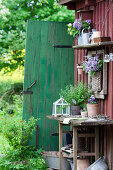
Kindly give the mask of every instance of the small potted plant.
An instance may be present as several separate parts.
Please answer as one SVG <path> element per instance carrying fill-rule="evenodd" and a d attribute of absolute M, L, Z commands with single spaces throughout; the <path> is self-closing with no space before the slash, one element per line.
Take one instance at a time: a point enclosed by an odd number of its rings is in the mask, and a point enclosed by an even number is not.
<path fill-rule="evenodd" d="M 74 37 L 78 37 L 78 45 L 89 44 L 90 40 L 90 33 L 89 33 L 91 22 L 90 18 L 89 20 L 86 20 L 76 19 L 73 24 L 71 23 L 70 23 L 66 26 L 68 26 L 68 31 L 67 29 L 68 34 Z"/>
<path fill-rule="evenodd" d="M 81 64 L 77 64 L 78 74 L 81 75 L 83 71 L 83 65 Z"/>
<path fill-rule="evenodd" d="M 88 116 L 94 116 L 98 114 L 99 112 L 99 105 L 96 100 L 94 96 L 95 95 L 91 95 L 90 99 L 88 101 L 87 108 L 88 112 Z"/>
<path fill-rule="evenodd" d="M 74 86 L 70 85 L 66 86 L 64 90 L 61 89 L 60 96 L 64 98 L 69 104 L 70 102 L 71 108 L 71 115 L 80 115 L 81 106 L 88 101 L 89 95 L 89 89 L 87 85 L 85 84 L 82 83 L 84 82 L 78 82 L 78 84 Z"/>
<path fill-rule="evenodd" d="M 87 106 L 88 105 L 84 104 L 81 110 L 81 114 L 82 118 L 88 117 Z"/>

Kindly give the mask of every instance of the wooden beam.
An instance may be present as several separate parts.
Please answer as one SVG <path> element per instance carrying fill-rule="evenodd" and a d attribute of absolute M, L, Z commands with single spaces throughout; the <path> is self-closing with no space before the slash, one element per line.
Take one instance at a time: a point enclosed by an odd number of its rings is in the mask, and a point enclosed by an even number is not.
<path fill-rule="evenodd" d="M 81 156 L 95 156 L 95 152 L 88 153 L 82 152 L 81 152 L 76 155 Z"/>
<path fill-rule="evenodd" d="M 96 161 L 99 157 L 99 127 L 95 127 L 95 159 Z"/>
<path fill-rule="evenodd" d="M 93 133 L 85 133 L 81 134 L 78 134 L 78 137 L 95 137 L 95 134 Z"/>
<path fill-rule="evenodd" d="M 85 7 L 85 0 L 83 0 L 78 3 L 76 2 L 75 6 L 75 10 L 79 10 Z"/>
<path fill-rule="evenodd" d="M 74 166 L 74 170 L 77 170 L 77 127 L 73 127 L 73 158 Z"/>
<path fill-rule="evenodd" d="M 60 170 L 62 170 L 62 165 L 63 157 L 61 147 L 62 149 L 62 130 L 63 132 L 62 128 L 63 130 L 63 126 L 60 122 L 59 124 L 59 164 Z"/>
<path fill-rule="evenodd" d="M 72 0 L 61 0 L 60 3 L 62 5 L 69 4 L 67 3 L 74 1 Z"/>

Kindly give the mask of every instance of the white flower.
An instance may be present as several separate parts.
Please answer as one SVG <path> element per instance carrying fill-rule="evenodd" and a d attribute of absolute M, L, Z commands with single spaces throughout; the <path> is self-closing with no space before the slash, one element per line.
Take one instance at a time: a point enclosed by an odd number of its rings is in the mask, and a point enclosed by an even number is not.
<path fill-rule="evenodd" d="M 68 27 L 71 27 L 73 25 L 70 23 L 69 22 Z"/>
<path fill-rule="evenodd" d="M 70 32 L 70 35 L 73 35 L 73 32 Z"/>

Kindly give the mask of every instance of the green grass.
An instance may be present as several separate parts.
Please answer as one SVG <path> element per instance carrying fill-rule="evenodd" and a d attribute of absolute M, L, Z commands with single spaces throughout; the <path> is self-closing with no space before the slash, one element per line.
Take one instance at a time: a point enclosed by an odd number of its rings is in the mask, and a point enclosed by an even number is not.
<path fill-rule="evenodd" d="M 8 150 L 9 146 L 10 147 L 7 141 L 4 136 L 0 133 L 0 154 L 3 154 L 4 152 L 4 150 Z"/>

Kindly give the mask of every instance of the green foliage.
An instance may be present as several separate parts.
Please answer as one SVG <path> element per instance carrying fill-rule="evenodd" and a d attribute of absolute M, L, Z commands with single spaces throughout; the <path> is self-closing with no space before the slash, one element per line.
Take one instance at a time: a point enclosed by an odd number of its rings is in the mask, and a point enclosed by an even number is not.
<path fill-rule="evenodd" d="M 0 80 L 1 78 L 0 83 L 0 115 L 11 114 L 22 115 L 22 105 L 23 101 L 22 100 L 22 96 L 20 94 L 21 90 L 22 92 L 23 86 L 23 76 L 21 76 L 21 72 L 14 72 L 14 74 L 10 74 L 12 73 L 8 74 L 10 75 L 6 74 L 4 75 L 0 74 Z"/>
<path fill-rule="evenodd" d="M 32 136 L 33 131 L 36 129 L 36 125 L 37 119 L 36 119 L 32 117 L 28 120 L 28 122 L 21 120 L 21 116 L 13 115 L 14 116 L 6 115 L 1 119 L 2 121 L 3 126 L 2 128 L 2 132 L 4 136 L 7 140 L 10 146 L 10 150 L 8 150 L 4 153 L 7 155 L 1 158 L 0 159 L 0 169 L 7 169 L 5 170 L 14 169 L 24 169 L 29 170 L 34 169 L 38 170 L 41 169 L 45 170 L 47 169 L 46 164 L 41 154 L 42 150 L 40 150 L 36 151 L 33 147 L 28 146 L 28 143 Z"/>
<path fill-rule="evenodd" d="M 0 29 L 0 54 L 1 58 L 0 63 L 0 69 L 5 68 L 5 71 L 8 71 L 17 69 L 20 65 L 23 66 L 24 62 L 24 55 L 21 55 L 21 57 L 19 57 L 22 50 L 25 49 L 25 38 L 26 24 L 28 19 L 42 21 L 42 20 L 49 21 L 67 21 L 72 22 L 74 19 L 74 11 L 67 10 L 66 7 L 63 7 L 58 4 L 57 1 L 53 0 L 39 0 L 41 1 L 36 0 L 32 1 L 33 0 L 2 0 L 4 1 L 0 1 Z M 11 53 L 13 52 L 14 54 Z"/>
<path fill-rule="evenodd" d="M 34 148 L 30 147 L 24 147 L 22 150 L 18 149 L 9 151 L 6 156 L 1 159 L 0 162 L 0 168 L 3 169 L 9 170 L 9 169 L 13 170 L 13 169 L 17 170 L 16 169 L 22 170 L 20 169 L 28 170 L 32 170 L 30 169 L 37 170 L 46 170 L 47 168 L 46 164 L 41 154 L 42 150 L 40 150 L 36 151 Z"/>
<path fill-rule="evenodd" d="M 75 86 L 74 87 L 71 85 L 66 86 L 66 87 L 63 91 L 61 88 L 60 96 L 63 97 L 66 101 L 72 105 L 82 106 L 83 104 L 87 102 L 90 95 L 89 90 L 86 84 L 83 84 L 83 82 L 77 82 L 79 83 Z M 76 104 L 73 103 L 73 99 L 76 103 Z"/>
<path fill-rule="evenodd" d="M 90 31 L 90 26 L 91 20 L 83 20 L 77 19 L 79 20 L 76 19 L 73 24 L 71 23 L 70 23 L 66 26 L 68 26 L 68 31 L 67 29 L 68 34 L 74 37 L 78 36 L 82 34 L 82 30 L 84 32 L 88 32 L 89 29 Z"/>
<path fill-rule="evenodd" d="M 5 151 L 5 154 L 7 150 L 8 151 L 10 147 L 8 142 L 5 137 L 4 137 L 2 133 L 0 133 L 0 154 L 4 154 Z M 0 117 L 0 130 L 2 128 L 1 124 L 2 120 Z"/>
<path fill-rule="evenodd" d="M 15 149 L 16 147 L 16 149 L 20 147 L 28 145 L 28 143 L 32 136 L 32 134 L 35 129 L 35 124 L 37 120 L 32 117 L 28 120 L 28 122 L 21 120 L 21 117 L 16 115 L 5 115 L 3 118 L 4 122 L 3 123 L 3 132 L 2 132 L 5 137 L 9 143 L 10 146 Z"/>
<path fill-rule="evenodd" d="M 24 64 L 25 53 L 25 49 L 23 50 L 14 50 L 10 51 L 7 53 L 3 53 L 3 55 L 1 57 L 0 67 L 3 72 L 5 73 L 13 71 L 19 68 L 22 70 L 23 70 Z"/>

